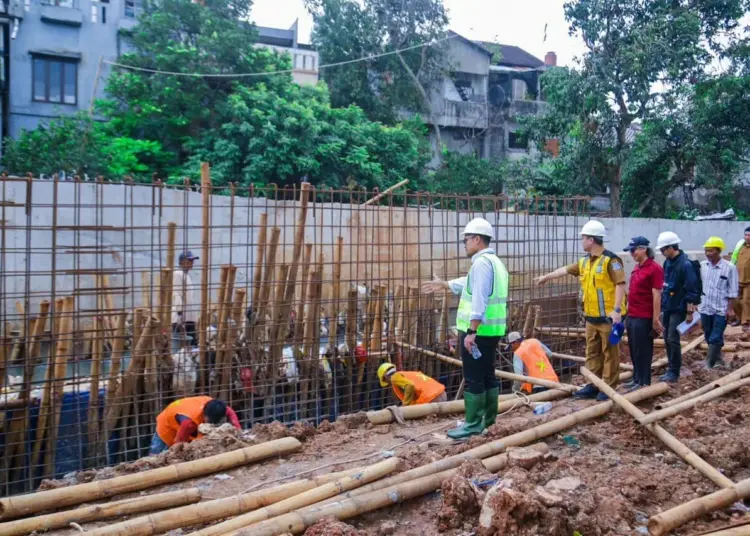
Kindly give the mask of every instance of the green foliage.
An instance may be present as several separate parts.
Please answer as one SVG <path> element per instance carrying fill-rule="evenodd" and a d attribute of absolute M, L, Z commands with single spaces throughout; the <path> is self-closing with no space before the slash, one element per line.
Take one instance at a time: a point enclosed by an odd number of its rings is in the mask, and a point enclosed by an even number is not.
<path fill-rule="evenodd" d="M 16 139 L 6 139 L 3 154 L 3 166 L 11 173 L 22 174 L 28 172 L 47 175 L 58 173 L 93 177 L 103 175 L 109 178 L 121 179 L 127 176 L 142 180 L 150 178 L 150 171 L 158 168 L 168 158 L 157 141 L 140 140 L 114 135 L 107 125 L 94 120 L 84 111 L 75 116 L 63 116 L 31 131 L 25 131 Z"/>
<path fill-rule="evenodd" d="M 411 0 L 407 2 L 395 2 L 386 0 L 305 0 L 305 4 L 313 16 L 315 24 L 312 39 L 319 52 L 322 63 L 331 64 L 408 48 L 445 37 L 448 20 L 446 11 L 441 0 Z M 363 109 L 369 118 L 389 123 L 395 123 L 399 109 L 419 110 L 425 113 L 429 111 L 423 88 L 443 69 L 442 57 L 444 46 L 418 47 L 398 54 L 324 69 L 323 76 L 331 91 L 331 102 L 334 107 L 344 107 L 354 104 Z"/>

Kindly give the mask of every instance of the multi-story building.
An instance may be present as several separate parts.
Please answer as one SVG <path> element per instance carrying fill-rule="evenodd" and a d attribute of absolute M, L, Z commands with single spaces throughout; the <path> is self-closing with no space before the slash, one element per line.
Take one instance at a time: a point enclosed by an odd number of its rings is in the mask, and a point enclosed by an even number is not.
<path fill-rule="evenodd" d="M 31 130 L 43 121 L 89 108 L 95 98 L 103 98 L 110 67 L 105 61 L 116 61 L 128 46 L 125 31 L 137 25 L 137 18 L 142 9 L 142 0 L 0 0 L 5 2 L 0 9 L 0 48 L 0 135 L 15 137 L 24 129 Z M 318 55 L 310 46 L 297 43 L 297 23 L 288 30 L 258 27 L 258 44 L 291 54 L 294 65 L 293 78 L 300 83 L 317 83 Z"/>
<path fill-rule="evenodd" d="M 445 62 L 448 72 L 430 87 L 430 116 L 424 119 L 440 128 L 442 145 L 451 150 L 474 155 L 481 158 L 496 160 L 526 155 L 531 149 L 527 139 L 519 133 L 518 116 L 539 113 L 546 104 L 541 99 L 540 76 L 547 67 L 556 64 L 555 53 L 548 53 L 544 61 L 515 46 L 475 42 L 451 31 L 452 39 L 447 40 Z M 431 132 L 434 157 L 432 164 L 437 165 L 440 157 L 436 134 Z"/>

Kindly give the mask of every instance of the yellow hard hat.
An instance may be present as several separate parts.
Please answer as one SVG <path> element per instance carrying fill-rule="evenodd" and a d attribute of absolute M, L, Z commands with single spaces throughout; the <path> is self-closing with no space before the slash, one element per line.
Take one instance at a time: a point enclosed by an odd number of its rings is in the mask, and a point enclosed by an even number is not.
<path fill-rule="evenodd" d="M 719 237 L 715 236 L 710 236 L 703 246 L 704 249 L 711 248 L 716 248 L 722 251 L 725 249 L 725 244 L 723 240 Z"/>
<path fill-rule="evenodd" d="M 380 365 L 377 372 L 377 375 L 379 379 L 381 387 L 388 387 L 388 382 L 385 381 L 385 377 L 388 372 L 392 370 L 395 372 L 396 366 L 392 363 L 387 362 Z"/>

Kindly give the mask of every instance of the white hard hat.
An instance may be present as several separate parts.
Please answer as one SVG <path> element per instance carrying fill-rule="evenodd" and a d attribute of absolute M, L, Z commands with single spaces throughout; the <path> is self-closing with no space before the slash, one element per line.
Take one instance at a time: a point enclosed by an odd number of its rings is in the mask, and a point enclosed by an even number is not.
<path fill-rule="evenodd" d="M 492 225 L 486 220 L 482 218 L 475 218 L 469 222 L 466 226 L 464 230 L 461 234 L 464 235 L 468 234 L 488 236 L 490 239 L 494 239 L 494 233 Z"/>
<path fill-rule="evenodd" d="M 579 234 L 583 236 L 583 235 L 596 237 L 600 237 L 604 238 L 606 235 L 606 231 L 604 226 L 601 222 L 594 220 L 590 220 L 583 226 Z"/>
<path fill-rule="evenodd" d="M 677 245 L 681 243 L 679 236 L 676 233 L 669 231 L 663 232 L 658 236 L 657 245 L 658 249 L 673 245 Z"/>

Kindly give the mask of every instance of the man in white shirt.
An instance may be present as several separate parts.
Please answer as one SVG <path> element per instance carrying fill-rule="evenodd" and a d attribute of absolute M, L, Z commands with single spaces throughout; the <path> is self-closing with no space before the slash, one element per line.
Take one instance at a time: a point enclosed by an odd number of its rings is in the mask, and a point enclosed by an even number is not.
<path fill-rule="evenodd" d="M 707 260 L 701 262 L 701 275 L 703 290 L 703 295 L 698 310 L 701 315 L 701 321 L 708 346 L 707 367 L 712 368 L 723 364 L 721 357 L 721 350 L 724 344 L 724 333 L 727 324 L 727 320 L 735 317 L 734 306 L 739 293 L 738 274 L 735 265 L 721 258 L 721 253 L 726 248 L 722 239 L 714 236 L 709 238 L 704 245 L 704 249 Z"/>
<path fill-rule="evenodd" d="M 186 251 L 179 255 L 179 264 L 181 269 L 173 272 L 173 282 L 172 311 L 171 320 L 173 332 L 179 331 L 183 325 L 184 326 L 186 334 L 191 345 L 197 345 L 196 332 L 197 304 L 195 298 L 195 290 L 189 272 L 192 268 L 195 260 L 199 260 L 199 257 L 194 256 L 191 251 Z"/>

